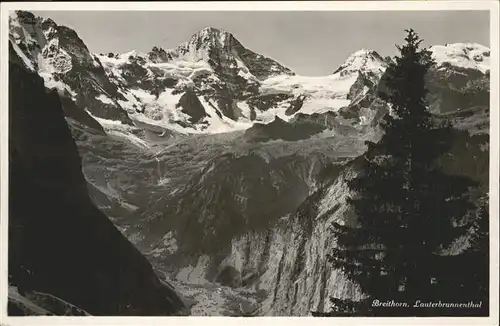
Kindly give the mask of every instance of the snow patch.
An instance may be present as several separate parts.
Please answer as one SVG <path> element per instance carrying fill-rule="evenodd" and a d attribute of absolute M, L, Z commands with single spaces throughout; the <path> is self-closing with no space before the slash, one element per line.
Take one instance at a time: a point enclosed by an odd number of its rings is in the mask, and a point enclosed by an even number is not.
<path fill-rule="evenodd" d="M 204 99 L 200 97 L 200 101 L 205 109 L 205 111 L 209 116 L 203 120 L 209 125 L 204 129 L 200 128 L 196 129 L 198 133 L 206 132 L 211 133 L 222 133 L 248 129 L 252 126 L 252 123 L 248 121 L 235 121 L 226 117 L 226 116 L 219 117 L 214 107 L 215 105 L 213 102 L 212 105 Z"/>
<path fill-rule="evenodd" d="M 147 150 L 151 149 L 151 147 L 147 142 L 140 138 L 130 133 L 116 130 L 106 130 L 108 135 L 110 136 L 114 136 L 128 141 L 132 144 L 142 149 L 147 149 Z"/>
<path fill-rule="evenodd" d="M 11 44 L 13 48 L 17 54 L 23 62 L 27 68 L 31 70 L 31 71 L 35 71 L 36 70 L 32 62 L 26 56 L 19 47 L 14 41 L 11 41 Z"/>
<path fill-rule="evenodd" d="M 107 96 L 103 94 L 99 95 L 96 99 L 100 101 L 105 104 L 114 104 L 113 100 L 112 100 Z"/>
<path fill-rule="evenodd" d="M 241 114 L 243 115 L 244 119 L 249 120 L 251 119 L 251 110 L 247 103 L 245 101 L 241 101 L 237 103 L 237 107 L 241 110 Z"/>
<path fill-rule="evenodd" d="M 72 98 L 76 97 L 77 94 L 66 84 L 59 80 L 57 82 L 54 78 L 52 74 L 51 74 L 47 72 L 43 71 L 38 73 L 44 80 L 44 86 L 50 89 L 56 89 L 63 92 L 64 93 L 66 92 L 70 94 Z"/>

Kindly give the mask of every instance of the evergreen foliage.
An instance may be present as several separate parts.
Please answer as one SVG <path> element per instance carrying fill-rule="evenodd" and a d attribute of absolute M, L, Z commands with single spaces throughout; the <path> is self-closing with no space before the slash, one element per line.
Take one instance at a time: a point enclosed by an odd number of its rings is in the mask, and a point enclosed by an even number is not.
<path fill-rule="evenodd" d="M 390 62 L 386 73 L 384 92 L 378 95 L 390 104 L 392 112 L 386 117 L 384 125 L 385 134 L 379 143 L 369 143 L 362 172 L 348 183 L 354 194 L 349 200 L 357 219 L 344 224 L 334 223 L 333 228 L 338 247 L 327 257 L 335 269 L 341 270 L 366 295 L 366 299 L 358 302 L 336 298 L 331 298 L 335 310 L 325 315 L 336 316 L 352 315 L 373 316 L 412 316 L 439 314 L 439 309 L 412 308 L 416 300 L 433 301 L 450 299 L 451 294 L 463 293 L 452 288 L 465 285 L 447 283 L 447 275 L 440 270 L 448 260 L 443 253 L 460 237 L 465 235 L 470 227 L 470 221 L 464 217 L 476 207 L 469 199 L 470 189 L 478 185 L 468 177 L 446 174 L 436 162 L 451 146 L 453 133 L 449 124 L 437 121 L 431 114 L 425 101 L 427 93 L 425 82 L 426 73 L 434 64 L 429 51 L 420 47 L 421 40 L 411 28 L 407 33 L 404 46 L 397 46 L 400 54 Z M 407 302 L 409 307 L 372 307 L 373 300 Z M 458 256 L 454 263 L 468 264 Z"/>

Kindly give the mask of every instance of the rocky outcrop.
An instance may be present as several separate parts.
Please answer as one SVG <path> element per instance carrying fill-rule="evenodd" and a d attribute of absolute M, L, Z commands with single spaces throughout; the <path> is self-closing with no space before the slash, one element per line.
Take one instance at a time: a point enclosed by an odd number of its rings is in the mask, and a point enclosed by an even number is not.
<path fill-rule="evenodd" d="M 20 60 L 13 58 L 9 65 L 9 260 L 9 284 L 17 287 L 21 296 L 28 298 L 40 297 L 40 293 L 57 298 L 94 315 L 172 315 L 185 313 L 185 306 L 173 288 L 159 279 L 146 259 L 120 232 L 106 216 L 93 205 L 89 197 L 78 151 L 65 120 L 61 102 L 56 91 L 46 91 L 43 79 L 20 64 Z"/>
<path fill-rule="evenodd" d="M 490 93 L 489 87 L 490 79 L 489 71 L 484 74 L 480 71 L 468 68 L 455 67 L 450 64 L 444 64 L 434 69 L 430 70 L 426 78 L 429 91 L 428 99 L 431 111 L 435 113 L 444 113 L 453 112 L 459 110 L 465 110 L 477 107 L 489 107 Z"/>
<path fill-rule="evenodd" d="M 207 116 L 204 108 L 197 96 L 192 91 L 188 90 L 181 97 L 177 105 L 182 108 L 182 112 L 190 116 L 190 123 L 196 124 L 205 117 Z"/>
<path fill-rule="evenodd" d="M 302 139 L 306 139 L 326 129 L 325 127 L 319 124 L 311 123 L 303 123 L 300 121 L 296 121 L 293 123 L 289 123 L 277 117 L 273 122 L 266 124 L 255 123 L 252 127 L 246 130 L 244 136 L 247 141 L 254 142 L 262 142 L 279 139 L 289 141 L 296 141 Z"/>
<path fill-rule="evenodd" d="M 306 96 L 298 96 L 296 99 L 291 102 L 289 107 L 288 108 L 285 112 L 286 115 L 292 115 L 299 111 L 302 107 Z"/>
<path fill-rule="evenodd" d="M 277 93 L 275 94 L 263 94 L 251 97 L 246 100 L 248 104 L 253 111 L 257 110 L 263 112 L 267 111 L 271 108 L 275 107 L 281 103 L 292 100 L 293 96 L 289 94 Z"/>

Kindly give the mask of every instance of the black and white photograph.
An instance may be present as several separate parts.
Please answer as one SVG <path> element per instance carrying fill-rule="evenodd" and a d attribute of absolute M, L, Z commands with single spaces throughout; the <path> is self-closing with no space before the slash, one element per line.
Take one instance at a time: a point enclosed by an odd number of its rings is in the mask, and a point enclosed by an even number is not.
<path fill-rule="evenodd" d="M 381 9 L 363 10 L 363 1 L 345 8 L 331 2 L 309 9 L 292 10 L 292 3 L 283 4 L 283 10 L 269 9 L 261 2 L 240 11 L 235 3 L 223 10 L 172 7 L 150 3 L 150 9 L 116 8 L 71 6 L 71 2 L 24 7 L 19 3 L 2 4 L 2 72 L 2 272 L 2 312 L 6 325 L 22 324 L 23 317 L 53 316 L 78 317 L 196 317 L 309 317 L 308 323 L 338 317 L 480 317 L 489 322 L 498 317 L 498 152 L 498 60 L 498 14 L 498 2 L 480 1 L 484 5 L 444 9 L 432 10 L 432 1 L 419 3 L 421 9 L 392 8 L 380 1 Z"/>

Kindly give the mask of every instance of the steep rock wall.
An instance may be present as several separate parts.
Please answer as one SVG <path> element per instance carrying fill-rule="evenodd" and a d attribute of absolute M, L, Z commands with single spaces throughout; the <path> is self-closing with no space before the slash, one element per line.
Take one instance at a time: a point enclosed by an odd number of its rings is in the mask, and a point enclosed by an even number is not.
<path fill-rule="evenodd" d="M 12 53 L 9 68 L 9 283 L 18 288 L 21 294 L 40 292 L 52 295 L 70 303 L 94 315 L 168 315 L 185 313 L 185 305 L 171 286 L 161 281 L 155 274 L 149 262 L 115 227 L 111 221 L 92 204 L 87 192 L 86 182 L 81 170 L 81 160 L 65 119 L 59 97 L 55 91 L 47 92 L 42 79 L 34 72 L 29 72 Z"/>

